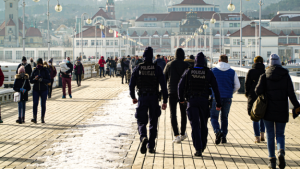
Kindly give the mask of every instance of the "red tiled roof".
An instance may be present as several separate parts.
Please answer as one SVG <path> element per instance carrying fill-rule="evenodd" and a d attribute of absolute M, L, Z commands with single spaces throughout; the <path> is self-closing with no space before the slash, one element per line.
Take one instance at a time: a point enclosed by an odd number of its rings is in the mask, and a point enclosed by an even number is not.
<path fill-rule="evenodd" d="M 132 35 L 129 37 L 138 37 L 137 32 L 135 30 Z"/>
<path fill-rule="evenodd" d="M 0 30 L 0 36 L 5 36 L 5 26 L 4 28 Z"/>
<path fill-rule="evenodd" d="M 165 37 L 165 35 L 169 36 L 169 34 L 167 30 L 164 34 Z"/>
<path fill-rule="evenodd" d="M 286 36 L 282 30 L 281 31 L 279 35 L 280 36 Z"/>
<path fill-rule="evenodd" d="M 12 19 L 10 19 L 6 26 L 16 26 Z"/>
<path fill-rule="evenodd" d="M 163 21 L 181 21 L 182 19 L 186 19 L 186 12 L 170 12 L 164 19 Z M 197 18 L 199 19 L 210 20 L 215 12 L 213 11 L 200 11 L 202 12 L 197 12 Z M 233 16 L 237 15 L 238 18 L 239 16 L 239 14 L 237 13 L 220 13 L 222 22 L 223 21 L 229 21 L 229 18 Z M 243 15 L 243 21 L 251 21 L 244 13 Z M 214 17 L 218 22 L 220 19 L 218 14 L 215 14 Z"/>
<path fill-rule="evenodd" d="M 251 27 L 251 25 L 249 25 L 242 28 L 243 32 L 242 31 L 242 36 L 247 37 L 247 36 L 254 37 L 256 35 L 255 32 L 255 27 Z M 261 36 L 278 36 L 278 35 L 271 31 L 263 27 L 261 27 Z M 239 37 L 240 35 L 240 30 L 237 31 L 230 35 L 230 37 Z M 259 33 L 259 26 L 257 25 L 256 31 L 257 29 L 257 36 Z"/>
<path fill-rule="evenodd" d="M 28 30 L 26 32 L 25 36 L 28 37 L 42 37 L 40 30 L 36 28 L 32 27 L 28 28 Z"/>
<path fill-rule="evenodd" d="M 95 37 L 95 26 L 93 26 L 87 29 L 82 32 L 83 38 L 91 37 Z M 103 34 L 107 37 L 114 37 L 114 33 L 109 33 L 109 31 L 110 27 L 104 27 L 106 28 L 102 30 Z M 102 37 L 101 33 L 101 29 L 97 28 L 99 29 L 96 29 L 97 35 L 97 37 L 101 38 Z M 79 37 L 79 34 L 81 37 L 81 32 L 76 35 L 74 36 Z"/>
<path fill-rule="evenodd" d="M 179 4 L 173 6 L 177 6 L 192 5 L 211 5 L 206 3 L 202 0 L 184 0 Z"/>
<path fill-rule="evenodd" d="M 3 30 L 1 29 L 5 28 L 5 20 L 0 26 L 0 30 Z"/>
<path fill-rule="evenodd" d="M 289 17 L 289 21 L 300 21 L 300 14 L 299 13 L 297 14 L 288 14 L 280 13 L 282 14 L 278 14 L 273 18 L 272 18 L 270 22 L 278 21 L 276 22 L 281 21 L 281 17 L 279 16 L 284 15 L 292 15 L 290 16 L 294 15 L 294 17 Z M 287 21 L 282 21 L 285 22 Z"/>
<path fill-rule="evenodd" d="M 144 37 L 144 36 L 148 36 L 148 34 L 146 30 L 141 36 Z"/>
<path fill-rule="evenodd" d="M 163 21 L 166 16 L 170 14 L 167 13 L 162 13 L 164 14 L 144 14 L 139 17 L 136 21 L 145 21 L 144 18 L 156 18 L 157 19 L 156 22 L 159 21 Z M 148 22 L 153 22 L 153 20 L 152 20 Z"/>
<path fill-rule="evenodd" d="M 101 16 L 106 19 L 111 19 L 102 8 L 90 19 L 93 19 L 98 16 Z"/>
<path fill-rule="evenodd" d="M 23 28 L 23 23 L 19 18 L 19 30 L 22 30 Z M 25 28 L 26 29 L 27 29 L 26 25 Z"/>
<path fill-rule="evenodd" d="M 290 34 L 288 35 L 291 36 L 297 36 L 299 35 L 295 34 L 293 30 L 292 30 Z"/>
<path fill-rule="evenodd" d="M 227 34 L 231 34 L 229 30 L 228 30 Z"/>

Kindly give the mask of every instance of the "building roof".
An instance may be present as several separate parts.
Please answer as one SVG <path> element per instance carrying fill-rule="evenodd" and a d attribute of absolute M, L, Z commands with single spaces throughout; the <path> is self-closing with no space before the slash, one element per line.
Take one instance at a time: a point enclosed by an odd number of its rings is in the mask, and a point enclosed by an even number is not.
<path fill-rule="evenodd" d="M 28 37 L 42 37 L 40 30 L 37 28 L 32 27 L 28 28 L 28 30 L 26 32 L 25 36 Z"/>
<path fill-rule="evenodd" d="M 16 26 L 12 19 L 10 19 L 7 24 L 6 26 Z"/>
<path fill-rule="evenodd" d="M 148 36 L 148 34 L 146 30 L 141 36 L 144 37 L 144 36 Z"/>
<path fill-rule="evenodd" d="M 132 35 L 129 37 L 138 37 L 137 32 L 135 30 Z"/>
<path fill-rule="evenodd" d="M 5 36 L 5 26 L 4 28 L 0 30 L 0 36 Z"/>
<path fill-rule="evenodd" d="M 156 18 L 155 22 L 156 20 L 156 22 L 159 21 L 163 21 L 166 16 L 170 14 L 168 13 L 156 13 L 154 14 L 143 14 L 135 21 L 147 21 L 152 22 L 155 20 L 145 20 L 145 18 Z"/>
<path fill-rule="evenodd" d="M 168 31 L 166 31 L 163 36 L 169 36 L 169 35 Z"/>
<path fill-rule="evenodd" d="M 288 35 L 291 36 L 297 36 L 299 35 L 295 34 L 293 30 L 292 30 L 290 34 Z"/>
<path fill-rule="evenodd" d="M 184 0 L 179 4 L 173 5 L 176 6 L 180 6 L 195 5 L 212 5 L 210 4 L 205 3 L 203 0 Z"/>
<path fill-rule="evenodd" d="M 180 21 L 184 19 L 186 19 L 186 12 L 171 12 L 162 20 L 165 21 Z M 201 12 L 196 12 L 197 14 L 197 19 L 199 19 L 210 20 L 215 12 L 213 11 L 199 11 Z M 229 20 L 229 18 L 234 17 L 238 17 L 239 19 L 240 15 L 237 13 L 220 13 L 222 22 L 223 21 L 229 21 Z M 244 13 L 243 15 L 243 21 L 251 21 Z M 215 13 L 214 18 L 218 22 L 220 19 L 218 14 L 216 14 Z M 231 21 L 240 21 L 238 20 L 230 20 Z"/>
<path fill-rule="evenodd" d="M 155 37 L 154 36 L 156 37 L 159 36 L 158 32 L 156 30 L 155 33 L 151 36 Z"/>
<path fill-rule="evenodd" d="M 295 14 L 291 13 L 280 13 L 276 15 L 276 16 L 272 18 L 270 22 L 276 22 L 281 21 L 281 18 L 284 17 L 288 17 L 289 19 L 288 21 L 300 21 L 300 14 L 299 12 L 295 12 Z M 282 21 L 285 22 L 286 22 L 286 21 Z"/>
<path fill-rule="evenodd" d="M 94 37 L 95 37 L 95 26 L 91 26 L 91 27 L 83 31 L 82 34 L 83 38 Z M 107 37 L 114 37 L 114 33 L 109 33 L 109 31 L 110 27 L 104 27 L 106 28 L 102 30 L 102 33 Z M 99 29 L 96 29 L 97 35 L 97 37 L 101 38 L 102 37 L 101 33 L 101 29 L 97 28 Z M 76 35 L 74 36 L 79 37 L 80 34 L 81 36 L 81 32 Z"/>
<path fill-rule="evenodd" d="M 0 26 L 0 30 L 3 30 L 1 29 L 5 28 L 5 20 Z"/>
<path fill-rule="evenodd" d="M 248 36 L 253 37 L 257 34 L 258 36 L 259 32 L 259 25 L 255 26 L 257 27 L 256 30 L 257 31 L 255 35 L 255 27 L 250 26 L 252 25 L 248 25 L 242 28 L 242 36 L 246 37 Z M 261 36 L 278 36 L 277 34 L 263 27 L 261 27 Z M 240 30 L 237 31 L 230 35 L 230 37 L 240 37 Z"/>
<path fill-rule="evenodd" d="M 283 34 L 285 33 L 281 30 L 280 34 L 278 35 L 281 36 L 286 36 L 286 34 Z"/>
<path fill-rule="evenodd" d="M 98 16 L 101 16 L 106 19 L 111 19 L 103 9 L 102 8 L 100 9 L 99 10 L 91 19 L 93 19 Z"/>
<path fill-rule="evenodd" d="M 23 28 L 23 22 L 19 19 L 18 18 L 19 22 L 19 30 L 22 30 Z M 27 29 L 26 25 L 25 28 L 26 29 Z"/>

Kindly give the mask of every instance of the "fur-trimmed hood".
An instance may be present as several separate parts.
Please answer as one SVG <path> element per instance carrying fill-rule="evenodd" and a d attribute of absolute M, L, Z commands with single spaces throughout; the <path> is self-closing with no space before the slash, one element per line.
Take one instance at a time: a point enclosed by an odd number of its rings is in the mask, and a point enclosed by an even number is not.
<path fill-rule="evenodd" d="M 21 78 L 20 74 L 16 74 L 15 77 L 15 79 L 21 79 Z M 25 74 L 24 79 L 29 79 L 29 75 L 27 74 Z"/>

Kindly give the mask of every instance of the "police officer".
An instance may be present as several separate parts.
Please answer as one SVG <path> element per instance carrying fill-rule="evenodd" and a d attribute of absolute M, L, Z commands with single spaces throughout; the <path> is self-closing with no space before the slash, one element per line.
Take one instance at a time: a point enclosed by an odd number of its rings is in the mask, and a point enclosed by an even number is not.
<path fill-rule="evenodd" d="M 206 149 L 207 141 L 208 132 L 207 123 L 209 116 L 209 102 L 208 100 L 210 92 L 210 87 L 213 89 L 217 103 L 216 109 L 219 110 L 221 109 L 221 104 L 220 95 L 216 79 L 214 75 L 211 71 L 206 65 L 206 61 L 205 57 L 202 52 L 196 56 L 194 67 L 187 69 L 184 73 L 179 83 L 178 88 L 178 94 L 180 103 L 184 104 L 186 101 L 188 105 L 187 112 L 188 118 L 190 122 L 192 130 L 192 134 L 193 144 L 196 150 L 195 156 L 202 156 L 202 152 Z"/>
<path fill-rule="evenodd" d="M 167 107 L 167 99 L 168 97 L 166 84 L 162 69 L 156 65 L 152 63 L 153 55 L 153 50 L 151 47 L 147 47 L 144 52 L 143 56 L 145 61 L 134 68 L 129 85 L 130 89 L 130 94 L 134 104 L 138 103 L 138 108 L 137 106 L 135 117 L 137 118 L 138 128 L 140 136 L 140 141 L 142 142 L 140 152 L 143 154 L 145 154 L 147 150 L 147 143 L 148 147 L 150 153 L 155 153 L 154 146 L 155 148 L 155 140 L 157 136 L 157 130 L 158 118 L 161 114 L 161 108 L 159 105 L 159 98 L 162 96 L 159 96 L 159 83 L 162 89 L 163 97 L 163 101 L 162 108 L 164 111 Z M 148 123 L 148 110 L 149 110 L 150 127 L 149 125 L 150 132 L 149 136 L 150 134 L 149 141 L 147 135 L 147 129 L 146 127 Z M 139 99 L 137 101 L 135 94 L 135 89 L 136 85 L 138 90 Z"/>

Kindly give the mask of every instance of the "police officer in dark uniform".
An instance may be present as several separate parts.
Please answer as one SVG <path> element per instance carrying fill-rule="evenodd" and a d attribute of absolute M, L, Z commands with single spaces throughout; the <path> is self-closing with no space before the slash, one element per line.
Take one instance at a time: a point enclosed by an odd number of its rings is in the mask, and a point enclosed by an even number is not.
<path fill-rule="evenodd" d="M 193 144 L 196 150 L 195 156 L 202 156 L 202 153 L 206 147 L 207 143 L 208 130 L 207 126 L 207 122 L 210 114 L 209 107 L 209 101 L 210 87 L 213 89 L 217 103 L 216 109 L 218 110 L 221 109 L 221 104 L 220 95 L 216 79 L 214 75 L 211 71 L 206 65 L 206 61 L 205 57 L 202 52 L 197 55 L 195 60 L 195 64 L 193 68 L 188 68 L 184 73 L 180 81 L 178 87 L 179 102 L 183 105 L 186 101 L 188 105 L 187 112 L 188 118 L 190 122 L 192 130 L 192 134 Z"/>
<path fill-rule="evenodd" d="M 153 55 L 153 50 L 150 46 L 145 49 L 143 56 L 144 58 L 144 63 L 139 64 L 133 71 L 129 86 L 130 88 L 130 95 L 133 100 L 134 104 L 138 103 L 138 108 L 137 106 L 135 117 L 137 118 L 138 128 L 140 136 L 140 141 L 142 142 L 140 150 L 142 154 L 145 154 L 147 150 L 147 143 L 148 147 L 150 153 L 155 153 L 154 146 L 155 148 L 155 140 L 157 136 L 157 130 L 158 118 L 161 114 L 161 108 L 159 105 L 159 98 L 161 97 L 159 94 L 159 84 L 160 84 L 162 91 L 163 96 L 163 100 L 162 109 L 165 110 L 167 106 L 167 99 L 168 97 L 166 84 L 162 69 L 156 65 L 152 63 Z M 148 115 L 150 120 L 150 136 L 148 141 L 147 133 Z M 139 99 L 137 101 L 135 94 L 135 89 L 136 85 L 138 90 Z M 149 114 L 147 113 L 149 109 Z"/>

